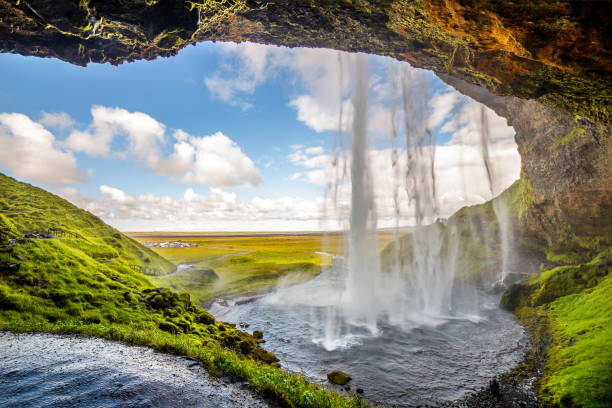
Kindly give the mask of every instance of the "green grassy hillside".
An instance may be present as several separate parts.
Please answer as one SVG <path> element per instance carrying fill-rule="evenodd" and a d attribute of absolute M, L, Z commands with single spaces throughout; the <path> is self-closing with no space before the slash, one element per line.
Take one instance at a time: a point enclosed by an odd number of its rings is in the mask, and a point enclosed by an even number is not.
<path fill-rule="evenodd" d="M 496 277 L 501 267 L 501 254 L 500 225 L 494 210 L 494 203 L 500 201 L 505 203 L 509 219 L 509 238 L 512 243 L 511 260 L 514 265 L 520 260 L 524 261 L 531 257 L 530 251 L 519 231 L 521 205 L 525 188 L 524 183 L 519 179 L 499 196 L 494 199 L 478 205 L 463 207 L 446 220 L 438 221 L 433 224 L 422 227 L 418 234 L 439 240 L 441 249 L 441 257 L 452 263 L 457 278 L 467 280 L 477 284 L 491 283 Z M 400 238 L 400 260 L 404 263 L 412 263 L 414 239 L 413 233 L 408 233 Z M 382 253 L 382 261 L 383 269 L 389 268 L 393 262 L 395 247 L 395 242 L 390 242 L 384 249 Z M 522 266 L 523 270 L 530 266 Z"/>
<path fill-rule="evenodd" d="M 545 403 L 552 405 L 592 407 L 609 407 L 612 400 L 612 276 L 612 249 L 607 249 L 590 261 L 582 264 L 557 266 L 534 276 L 530 282 L 513 285 L 505 292 L 500 306 L 515 312 L 521 321 L 535 336 L 536 343 L 543 349 L 542 378 L 535 384 L 539 394 Z"/>
<path fill-rule="evenodd" d="M 174 268 L 173 264 L 110 227 L 94 216 L 43 190 L 0 174 L 0 329 L 20 332 L 35 331 L 80 333 L 149 346 L 162 351 L 191 356 L 199 359 L 213 372 L 228 374 L 248 381 L 253 388 L 264 394 L 282 401 L 288 406 L 305 407 L 362 406 L 362 400 L 357 398 L 347 399 L 308 382 L 300 375 L 286 373 L 279 369 L 276 357 L 259 346 L 261 341 L 227 323 L 217 321 L 202 308 L 192 303 L 187 293 L 178 294 L 166 288 L 155 288 L 147 276 L 132 270 L 131 265 L 146 266 L 167 272 Z M 64 232 L 56 230 L 47 235 L 50 228 L 61 228 Z"/>

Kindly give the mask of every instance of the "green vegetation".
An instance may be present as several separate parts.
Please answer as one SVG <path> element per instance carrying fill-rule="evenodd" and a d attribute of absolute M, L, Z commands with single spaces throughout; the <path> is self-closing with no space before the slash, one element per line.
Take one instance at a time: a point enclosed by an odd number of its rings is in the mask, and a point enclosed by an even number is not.
<path fill-rule="evenodd" d="M 577 127 L 578 128 L 575 128 L 564 136 L 555 141 L 554 145 L 553 143 L 553 148 L 557 148 L 557 147 L 565 145 L 573 140 L 582 136 L 585 132 L 585 130 L 581 128 Z"/>
<path fill-rule="evenodd" d="M 36 331 L 81 333 L 153 347 L 157 350 L 195 357 L 203 362 L 211 371 L 231 375 L 247 381 L 254 389 L 289 406 L 302 407 L 351 407 L 364 406 L 360 398 L 346 399 L 333 392 L 309 383 L 300 374 L 290 374 L 279 369 L 276 357 L 260 347 L 261 341 L 227 323 L 217 321 L 203 309 L 193 303 L 188 293 L 177 293 L 165 288 L 155 288 L 146 276 L 133 271 L 128 265 L 137 262 L 150 265 L 168 272 L 174 269 L 174 265 L 108 226 L 92 215 L 45 191 L 0 174 L 0 329 L 21 332 Z M 48 235 L 44 232 L 53 227 L 69 230 L 76 235 L 71 238 Z"/>
<path fill-rule="evenodd" d="M 183 234 L 157 236 L 146 234 L 132 234 L 133 237 L 143 243 L 159 242 L 180 240 L 199 245 L 195 247 L 175 248 L 152 248 L 159 254 L 177 264 L 184 263 L 195 263 L 192 269 L 176 274 L 151 278 L 156 285 L 190 293 L 196 303 L 201 303 L 219 296 L 253 293 L 266 291 L 281 285 L 290 285 L 300 283 L 311 279 L 320 273 L 321 269 L 331 264 L 332 255 L 342 254 L 344 244 L 342 235 L 288 235 L 270 236 L 266 235 L 202 236 L 191 236 Z M 383 245 L 393 238 L 391 233 L 379 233 L 379 242 Z M 216 278 L 210 275 L 211 268 Z"/>
<path fill-rule="evenodd" d="M 503 201 L 507 206 L 511 230 L 507 232 L 517 239 L 520 238 L 517 229 L 519 222 L 520 207 L 524 201 L 525 191 L 529 183 L 521 178 L 496 198 L 483 204 L 466 207 L 459 210 L 449 218 L 424 227 L 420 234 L 436 234 L 441 243 L 441 250 L 442 258 L 447 259 L 454 263 L 456 278 L 465 279 L 478 284 L 491 281 L 493 274 L 497 272 L 501 266 L 501 251 L 499 235 L 499 223 L 493 207 L 495 201 Z M 412 234 L 408 233 L 400 238 L 400 258 L 405 262 L 412 262 L 413 238 Z M 390 242 L 384 249 L 382 253 L 382 261 L 383 268 L 392 265 L 394 253 L 394 242 Z"/>
<path fill-rule="evenodd" d="M 543 346 L 544 362 L 542 378 L 535 384 L 541 398 L 546 404 L 569 406 L 573 404 L 586 407 L 607 407 L 612 399 L 612 331 L 612 265 L 612 249 L 607 249 L 589 262 L 581 264 L 559 266 L 543 272 L 531 282 L 511 286 L 502 298 L 501 306 L 515 311 L 522 323 L 531 329 L 539 348 Z"/>

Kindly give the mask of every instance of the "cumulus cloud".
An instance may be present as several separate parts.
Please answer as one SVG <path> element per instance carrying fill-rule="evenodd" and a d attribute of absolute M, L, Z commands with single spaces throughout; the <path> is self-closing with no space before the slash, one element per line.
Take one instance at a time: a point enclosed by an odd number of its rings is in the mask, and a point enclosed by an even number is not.
<path fill-rule="evenodd" d="M 225 43 L 220 49 L 225 62 L 220 70 L 204 79 L 213 97 L 234 105 L 248 107 L 257 86 L 282 73 L 291 81 L 297 84 L 298 94 L 289 101 L 288 106 L 295 110 L 297 119 L 316 132 L 337 131 L 339 127 L 344 133 L 351 130 L 353 119 L 353 109 L 349 96 L 356 55 L 327 49 L 273 47 L 245 42 L 239 44 Z M 370 101 L 368 107 L 368 132 L 375 137 L 381 138 L 392 132 L 391 113 L 386 101 L 390 93 L 397 92 L 397 84 L 387 75 L 390 67 L 393 63 L 391 59 L 381 57 L 369 58 L 372 70 L 370 77 Z M 408 68 L 412 80 L 424 84 L 429 80 L 425 71 Z M 444 118 L 444 112 L 440 111 L 440 115 Z"/>
<path fill-rule="evenodd" d="M 124 156 L 130 154 L 143 161 L 151 168 L 157 166 L 160 160 L 159 144 L 164 143 L 165 126 L 147 114 L 140 112 L 130 112 L 124 109 L 116 107 L 114 108 L 94 105 L 91 109 L 92 123 L 86 131 L 74 130 L 64 142 L 65 146 L 71 150 L 85 153 L 91 156 L 107 156 L 111 150 L 111 144 L 116 137 L 124 136 L 127 143 L 126 148 L 118 153 Z"/>
<path fill-rule="evenodd" d="M 158 174 L 168 176 L 176 182 L 206 184 L 218 187 L 228 187 L 246 185 L 255 186 L 262 182 L 263 178 L 252 161 L 235 142 L 221 132 L 201 137 L 191 135 L 180 129 L 173 133 L 174 143 L 172 152 L 165 158 L 162 150 L 167 142 L 166 126 L 143 112 L 130 112 L 124 109 L 115 107 L 93 106 L 91 110 L 92 122 L 86 130 L 73 130 L 63 144 L 66 148 L 95 157 L 117 157 L 121 158 L 134 157 Z"/>
<path fill-rule="evenodd" d="M 0 113 L 0 120 L 0 164 L 11 171 L 18 177 L 53 184 L 71 184 L 84 181 L 84 175 L 77 167 L 76 159 L 73 154 L 62 149 L 57 142 L 53 134 L 46 129 L 42 124 L 32 121 L 28 116 L 17 113 Z"/>
<path fill-rule="evenodd" d="M 223 230 L 243 230 L 250 225 L 257 225 L 257 229 L 270 228 L 270 225 L 285 226 L 278 229 L 295 229 L 297 225 L 307 225 L 303 223 L 318 220 L 322 213 L 323 199 L 310 200 L 299 197 L 285 196 L 274 198 L 264 198 L 256 196 L 249 201 L 239 200 L 235 192 L 229 192 L 212 186 L 206 194 L 199 194 L 190 188 L 186 189 L 182 197 L 159 196 L 151 194 L 131 195 L 120 189 L 103 185 L 99 187 L 102 198 L 98 199 L 86 197 L 73 188 L 59 189 L 59 194 L 76 205 L 97 215 L 109 223 L 125 230 L 147 230 L 164 229 L 196 231 L 206 229 L 218 231 Z"/>
<path fill-rule="evenodd" d="M 38 122 L 45 127 L 59 130 L 64 129 L 72 128 L 74 126 L 75 122 L 67 113 L 63 112 L 49 113 L 43 111 L 41 118 Z"/>
<path fill-rule="evenodd" d="M 250 158 L 244 154 L 238 145 L 223 133 L 219 132 L 209 136 L 199 137 L 187 135 L 183 132 L 178 135 L 173 154 L 155 168 L 158 173 L 168 175 L 181 182 L 188 183 L 208 184 L 220 187 L 229 187 L 243 185 L 256 186 L 262 182 L 263 178 Z"/>

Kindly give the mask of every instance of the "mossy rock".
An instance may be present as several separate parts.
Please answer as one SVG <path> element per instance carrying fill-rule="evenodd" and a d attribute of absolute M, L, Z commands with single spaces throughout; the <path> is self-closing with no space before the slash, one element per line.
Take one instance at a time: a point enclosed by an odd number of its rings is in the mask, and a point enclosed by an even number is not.
<path fill-rule="evenodd" d="M 165 322 L 161 322 L 158 327 L 162 330 L 172 334 L 176 334 L 182 331 L 174 324 L 166 321 Z"/>
<path fill-rule="evenodd" d="M 253 355 L 262 361 L 266 363 L 271 364 L 279 361 L 279 360 L 274 354 L 259 347 L 258 347 L 253 350 Z"/>
<path fill-rule="evenodd" d="M 210 325 L 215 323 L 215 321 L 214 317 L 207 312 L 206 311 L 202 311 L 198 314 L 197 319 L 198 323 Z"/>
<path fill-rule="evenodd" d="M 247 341 L 246 340 L 239 343 L 239 346 L 241 353 L 246 354 L 250 354 L 252 348 L 251 344 Z"/>
<path fill-rule="evenodd" d="M 257 330 L 253 332 L 253 337 L 256 339 L 263 339 L 263 333 L 264 332 L 260 331 Z"/>
<path fill-rule="evenodd" d="M 509 286 L 503 294 L 499 304 L 499 307 L 505 310 L 513 312 L 514 311 L 521 306 L 525 305 L 528 300 L 532 290 L 529 285 L 516 283 Z"/>
<path fill-rule="evenodd" d="M 329 381 L 335 384 L 340 385 L 344 385 L 348 383 L 351 379 L 351 377 L 342 371 L 335 370 L 327 373 L 327 377 Z"/>

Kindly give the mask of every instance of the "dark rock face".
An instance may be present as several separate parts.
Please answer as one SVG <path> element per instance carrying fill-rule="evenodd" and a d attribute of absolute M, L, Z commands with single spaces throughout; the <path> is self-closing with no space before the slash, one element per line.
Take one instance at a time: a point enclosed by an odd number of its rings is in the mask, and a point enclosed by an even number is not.
<path fill-rule="evenodd" d="M 129 61 L 175 55 L 182 47 L 201 41 L 246 41 L 291 46 L 323 47 L 388 55 L 421 67 L 448 74 L 485 87 L 499 94 L 539 99 L 550 105 L 560 106 L 599 120 L 610 121 L 609 99 L 612 82 L 610 75 L 612 37 L 606 16 L 612 14 L 612 5 L 606 2 L 588 1 L 549 2 L 544 0 L 515 2 L 415 0 L 312 1 L 302 0 L 251 1 L 239 0 L 87 0 L 78 2 L 70 0 L 0 0 L 0 51 L 59 58 L 80 65 L 96 62 L 120 63 Z"/>
<path fill-rule="evenodd" d="M 516 131 L 515 137 L 522 160 L 522 202 L 519 216 L 523 238 L 545 246 L 553 252 L 573 253 L 585 261 L 612 244 L 612 188 L 612 125 L 569 114 L 565 111 L 535 101 L 506 96 L 496 96 L 484 89 L 447 75 L 439 75 L 442 79 L 463 93 L 488 106 L 507 119 Z"/>
<path fill-rule="evenodd" d="M 70 0 L 0 0 L 0 51 L 55 58 L 82 65 L 92 62 L 118 64 L 128 61 L 174 55 L 185 46 L 201 41 L 251 41 L 275 45 L 322 47 L 387 55 L 433 71 L 454 87 L 489 106 L 508 119 L 517 132 L 516 138 L 523 161 L 523 195 L 522 228 L 526 235 L 553 250 L 592 253 L 610 244 L 612 211 L 611 135 L 612 65 L 612 33 L 607 16 L 612 15 L 612 3 L 593 1 L 520 1 L 508 2 L 440 0 L 365 0 L 361 1 L 303 0 L 193 0 L 87 0 L 78 2 Z"/>

